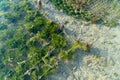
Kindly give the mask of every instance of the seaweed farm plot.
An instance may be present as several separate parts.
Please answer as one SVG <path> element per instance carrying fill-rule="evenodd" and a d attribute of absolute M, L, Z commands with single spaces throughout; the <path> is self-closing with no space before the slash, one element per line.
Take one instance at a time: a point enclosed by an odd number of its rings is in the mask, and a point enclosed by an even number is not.
<path fill-rule="evenodd" d="M 120 17 L 119 14 L 120 16 L 120 1 L 118 0 L 50 0 L 50 2 L 51 2 L 55 5 L 58 10 L 63 11 L 63 12 L 76 18 L 83 19 L 81 20 L 89 21 L 93 23 L 102 24 L 109 26 L 114 26 L 118 25 L 119 21 L 118 21 Z"/>

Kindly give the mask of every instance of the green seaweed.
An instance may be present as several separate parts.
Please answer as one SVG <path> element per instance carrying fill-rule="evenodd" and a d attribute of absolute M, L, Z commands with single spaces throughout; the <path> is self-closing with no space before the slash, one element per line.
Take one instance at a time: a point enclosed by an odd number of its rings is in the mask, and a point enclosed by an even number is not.
<path fill-rule="evenodd" d="M 4 35 L 5 36 L 0 36 L 2 42 L 3 40 L 4 42 L 4 46 L 1 47 L 0 50 L 2 49 L 0 55 L 2 54 L 0 61 L 0 66 L 3 65 L 0 70 L 4 72 L 5 73 L 0 72 L 1 76 L 0 79 L 15 80 L 45 80 L 45 77 L 50 74 L 55 72 L 57 67 L 58 67 L 59 59 L 62 59 L 63 58 L 68 60 L 74 58 L 74 54 L 73 53 L 77 50 L 75 49 L 81 48 L 82 50 L 81 44 L 83 43 L 75 42 L 75 44 L 68 45 L 65 37 L 63 32 L 58 32 L 58 30 L 60 27 L 61 26 L 52 21 L 45 18 L 41 13 L 41 11 L 35 10 L 30 2 L 30 1 L 25 0 L 27 1 L 18 1 L 17 4 L 13 1 L 12 0 L 10 4 L 16 4 L 14 5 L 10 5 L 10 11 L 4 14 L 4 19 L 6 24 L 1 24 L 0 28 L 0 32 L 5 32 Z"/>

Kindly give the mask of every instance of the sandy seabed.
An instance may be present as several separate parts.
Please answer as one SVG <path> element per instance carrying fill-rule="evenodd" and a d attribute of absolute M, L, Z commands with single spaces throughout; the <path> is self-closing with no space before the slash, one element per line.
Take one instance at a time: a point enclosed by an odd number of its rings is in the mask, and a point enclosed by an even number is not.
<path fill-rule="evenodd" d="M 51 20 L 64 25 L 65 27 L 64 31 L 66 35 L 67 38 L 72 42 L 78 39 L 85 42 L 92 43 L 92 47 L 90 52 L 85 52 L 81 50 L 77 50 L 75 53 L 75 59 L 73 60 L 71 60 L 66 63 L 60 63 L 56 73 L 53 74 L 47 77 L 47 80 L 120 80 L 120 40 L 120 25 L 116 26 L 118 27 L 111 28 L 103 25 L 91 24 L 86 25 L 87 22 L 85 22 L 81 20 L 75 19 L 72 17 L 67 15 L 61 11 L 58 11 L 53 4 L 52 4 L 46 0 L 42 0 L 42 8 L 47 18 L 51 19 Z M 63 23 L 67 23 L 65 24 Z"/>

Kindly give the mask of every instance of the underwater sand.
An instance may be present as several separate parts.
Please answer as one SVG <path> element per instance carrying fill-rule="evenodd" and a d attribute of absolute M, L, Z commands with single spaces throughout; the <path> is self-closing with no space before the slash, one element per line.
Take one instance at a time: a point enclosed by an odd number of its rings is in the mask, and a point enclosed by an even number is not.
<path fill-rule="evenodd" d="M 56 7 L 47 1 L 49 0 L 42 0 L 43 10 L 46 14 L 45 15 L 50 19 L 57 22 L 57 23 L 64 24 L 65 27 L 64 32 L 66 33 L 66 37 L 72 42 L 73 42 L 78 39 L 85 42 L 93 44 L 91 49 L 90 52 L 85 52 L 81 50 L 77 50 L 75 53 L 75 59 L 73 60 L 71 60 L 66 63 L 60 63 L 59 66 L 60 66 L 57 71 L 57 72 L 49 76 L 48 76 L 47 80 L 120 80 L 120 25 L 119 25 L 116 27 L 111 28 L 103 25 L 91 24 L 86 25 L 86 22 L 85 22 L 81 20 L 74 19 L 73 17 L 67 15 L 61 11 L 59 11 L 55 8 Z M 68 22 L 65 24 L 63 23 Z"/>

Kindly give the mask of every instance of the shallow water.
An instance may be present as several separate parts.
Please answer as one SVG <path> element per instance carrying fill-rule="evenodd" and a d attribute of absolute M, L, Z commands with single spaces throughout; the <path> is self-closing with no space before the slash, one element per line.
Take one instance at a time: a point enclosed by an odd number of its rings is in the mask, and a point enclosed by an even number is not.
<path fill-rule="evenodd" d="M 120 80 L 120 53 L 119 55 L 120 51 L 120 25 L 117 26 L 112 28 L 104 25 L 98 24 L 94 24 L 88 23 L 84 21 L 77 19 L 74 18 L 62 12 L 62 10 L 60 11 L 57 10 L 53 4 L 52 4 L 47 0 L 43 0 L 42 3 L 42 14 L 47 18 L 51 20 L 60 24 L 64 24 L 65 27 L 64 32 L 66 37 L 71 43 L 79 39 L 79 40 L 87 43 L 92 44 L 92 48 L 91 48 L 90 52 L 85 52 L 82 50 L 78 49 L 74 54 L 75 54 L 75 58 L 66 62 L 60 63 L 56 73 L 53 74 L 47 77 L 47 80 Z M 6 69 L 10 69 L 14 66 L 14 62 L 10 62 L 12 59 L 13 58 L 8 57 L 6 58 L 4 53 L 6 49 L 5 42 L 5 41 L 10 39 L 8 38 L 13 35 L 16 30 L 18 26 L 16 25 L 22 25 L 22 18 L 19 24 L 18 24 L 10 23 L 7 28 L 8 29 L 1 29 L 0 31 L 0 68 L 2 68 L 2 70 L 0 70 L 0 79 L 3 80 L 3 79 L 6 80 L 8 79 L 4 76 L 7 75 L 11 76 L 14 72 L 12 72 L 12 70 L 10 72 L 6 72 L 9 71 Z M 4 23 L 3 16 L 4 12 L 0 11 L 0 24 Z M 4 65 L 7 61 L 8 60 L 10 63 L 9 66 L 4 66 Z M 22 61 L 17 64 L 26 62 L 24 61 L 19 60 Z M 24 58 L 26 55 L 26 54 L 22 57 Z M 4 60 L 6 61 L 1 61 Z"/>

